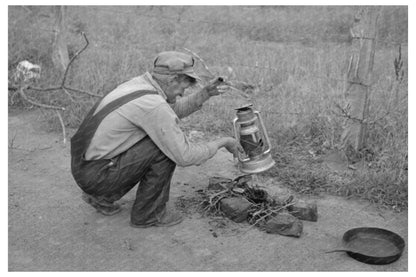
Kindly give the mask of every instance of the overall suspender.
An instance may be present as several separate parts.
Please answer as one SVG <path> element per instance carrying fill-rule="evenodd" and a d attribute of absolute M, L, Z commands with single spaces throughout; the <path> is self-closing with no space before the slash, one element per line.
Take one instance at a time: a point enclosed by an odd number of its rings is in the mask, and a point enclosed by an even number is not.
<path fill-rule="evenodd" d="M 86 162 L 84 159 L 84 155 L 98 127 L 104 118 L 110 113 L 125 104 L 133 100 L 148 94 L 159 94 L 155 91 L 145 90 L 139 90 L 141 91 L 136 91 L 123 96 L 109 103 L 94 115 L 94 113 L 99 104 L 100 104 L 101 100 L 97 102 L 89 112 L 86 117 L 81 124 L 79 128 L 75 134 L 71 139 L 71 167 L 75 180 L 77 180 L 77 177 L 81 168 L 82 164 Z"/>

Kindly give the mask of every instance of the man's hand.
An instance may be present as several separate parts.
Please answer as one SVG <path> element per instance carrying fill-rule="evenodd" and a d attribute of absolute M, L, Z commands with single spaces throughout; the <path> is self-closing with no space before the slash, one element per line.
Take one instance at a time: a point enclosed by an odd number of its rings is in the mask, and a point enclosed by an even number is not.
<path fill-rule="evenodd" d="M 211 98 L 211 96 L 220 95 L 229 91 L 230 89 L 228 82 L 226 81 L 224 77 L 219 77 L 212 80 L 203 88 L 208 94 Z"/>
<path fill-rule="evenodd" d="M 228 152 L 232 153 L 234 157 L 238 157 L 238 152 L 243 153 L 244 151 L 244 150 L 240 144 L 235 138 L 229 137 L 226 137 L 219 139 L 222 140 L 222 145 Z"/>

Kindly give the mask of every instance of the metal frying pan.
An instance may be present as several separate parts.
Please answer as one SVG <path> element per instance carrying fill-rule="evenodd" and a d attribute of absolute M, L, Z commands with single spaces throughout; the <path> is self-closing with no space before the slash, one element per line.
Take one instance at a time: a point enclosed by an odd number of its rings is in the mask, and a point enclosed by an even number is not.
<path fill-rule="evenodd" d="M 337 252 L 346 252 L 351 257 L 359 261 L 364 263 L 380 265 L 392 263 L 401 257 L 403 251 L 405 246 L 405 243 L 402 237 L 395 233 L 384 229 L 363 227 L 364 228 L 357 228 L 349 230 L 343 235 L 343 241 L 344 249 L 329 251 L 326 253 Z"/>

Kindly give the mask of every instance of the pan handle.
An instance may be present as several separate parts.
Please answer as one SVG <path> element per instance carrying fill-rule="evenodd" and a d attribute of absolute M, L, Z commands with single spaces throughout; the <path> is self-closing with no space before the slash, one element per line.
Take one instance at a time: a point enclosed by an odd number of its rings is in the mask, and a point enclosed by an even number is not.
<path fill-rule="evenodd" d="M 326 254 L 328 253 L 341 252 L 345 252 L 356 253 L 351 251 L 352 250 L 344 249 L 334 249 L 336 250 L 331 250 L 323 252 Z"/>

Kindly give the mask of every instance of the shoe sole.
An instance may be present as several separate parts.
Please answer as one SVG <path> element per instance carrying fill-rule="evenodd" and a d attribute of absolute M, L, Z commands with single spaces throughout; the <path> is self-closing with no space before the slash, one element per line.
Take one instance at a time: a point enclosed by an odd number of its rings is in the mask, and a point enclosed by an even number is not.
<path fill-rule="evenodd" d="M 183 218 L 181 218 L 177 220 L 169 223 L 162 223 L 156 222 L 148 224 L 141 225 L 137 225 L 130 222 L 130 226 L 136 228 L 141 228 L 158 227 L 168 227 L 173 226 L 179 224 L 183 221 Z"/>
<path fill-rule="evenodd" d="M 97 212 L 103 215 L 107 216 L 111 216 L 116 214 L 120 212 L 121 212 L 122 208 L 120 207 L 110 212 L 108 212 L 100 209 L 95 206 L 99 204 L 96 204 L 93 198 L 86 194 L 83 194 L 82 198 L 85 202 L 89 204 L 96 209 Z"/>
<path fill-rule="evenodd" d="M 99 213 L 106 216 L 111 216 L 117 214 L 123 210 L 120 208 L 118 209 L 117 209 L 111 212 L 106 212 L 102 210 L 96 209 L 98 213 Z"/>

